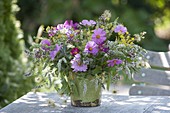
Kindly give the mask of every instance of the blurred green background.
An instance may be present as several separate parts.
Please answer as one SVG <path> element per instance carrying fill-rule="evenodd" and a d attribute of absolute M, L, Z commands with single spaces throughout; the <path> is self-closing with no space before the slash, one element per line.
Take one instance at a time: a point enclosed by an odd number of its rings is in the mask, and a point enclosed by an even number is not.
<path fill-rule="evenodd" d="M 6 105 L 23 95 L 34 87 L 32 77 L 27 77 L 23 75 L 28 71 L 31 64 L 28 60 L 24 54 L 24 49 L 29 48 L 33 36 L 37 35 L 37 31 L 40 25 L 46 25 L 44 26 L 52 25 L 54 26 L 67 20 L 81 21 L 83 19 L 97 19 L 106 9 L 111 11 L 113 20 L 117 17 L 119 17 L 119 22 L 123 23 L 128 29 L 131 34 L 138 33 L 142 31 L 146 31 L 147 33 L 146 38 L 139 44 L 146 49 L 150 50 L 159 51 L 168 51 L 168 46 L 170 42 L 170 0 L 17 0 L 0 0 L 0 59 L 0 108 Z"/>

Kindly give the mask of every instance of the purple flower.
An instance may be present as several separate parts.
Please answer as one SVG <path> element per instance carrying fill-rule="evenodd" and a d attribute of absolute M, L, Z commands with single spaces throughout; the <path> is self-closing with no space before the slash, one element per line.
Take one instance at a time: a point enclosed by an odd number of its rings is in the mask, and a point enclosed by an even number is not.
<path fill-rule="evenodd" d="M 64 29 L 64 25 L 62 24 L 58 24 L 57 26 L 57 30 L 59 30 Z"/>
<path fill-rule="evenodd" d="M 70 53 L 72 54 L 70 55 L 74 55 L 73 56 L 79 53 L 81 51 L 77 48 L 73 48 Z"/>
<path fill-rule="evenodd" d="M 123 34 L 127 32 L 127 28 L 120 24 L 119 25 L 118 24 L 114 30 L 115 33 L 119 33 Z"/>
<path fill-rule="evenodd" d="M 106 33 L 103 29 L 99 28 L 93 31 L 95 32 L 92 34 L 92 40 L 98 44 L 102 44 L 106 39 Z"/>
<path fill-rule="evenodd" d="M 58 29 L 61 33 L 65 34 L 70 30 L 63 25 L 65 24 L 58 24 L 57 27 L 57 31 Z"/>
<path fill-rule="evenodd" d="M 68 29 L 74 28 L 72 29 L 77 29 L 78 23 L 73 23 L 73 20 L 66 20 L 64 23 L 64 27 Z"/>
<path fill-rule="evenodd" d="M 98 51 L 98 46 L 94 41 L 91 41 L 87 42 L 87 43 L 85 47 L 84 52 L 94 54 L 92 55 L 96 55 L 97 54 L 99 50 Z"/>
<path fill-rule="evenodd" d="M 77 33 L 73 31 L 69 30 L 67 33 L 68 38 L 71 40 L 77 35 Z"/>
<path fill-rule="evenodd" d="M 51 44 L 50 40 L 46 39 L 45 39 L 41 41 L 42 49 L 48 51 L 46 50 L 50 50 L 50 48 L 48 48 Z"/>
<path fill-rule="evenodd" d="M 89 20 L 84 20 L 81 22 L 79 23 L 85 26 L 91 26 L 96 24 L 97 23 L 93 20 L 87 21 Z"/>
<path fill-rule="evenodd" d="M 56 46 L 54 50 L 50 52 L 50 57 L 53 61 L 56 55 L 60 50 L 62 46 L 60 44 L 60 47 L 57 43 Z"/>
<path fill-rule="evenodd" d="M 75 57 L 75 59 L 80 59 L 81 57 L 81 55 L 80 54 L 76 54 Z"/>
<path fill-rule="evenodd" d="M 104 49 L 103 47 L 103 52 L 107 53 L 109 51 L 109 47 L 105 47 Z"/>
<path fill-rule="evenodd" d="M 122 63 L 122 60 L 118 59 L 111 59 L 113 60 L 108 60 L 107 63 L 108 63 L 108 67 L 113 67 L 115 64 L 118 65 Z"/>
<path fill-rule="evenodd" d="M 93 20 L 88 21 L 92 24 L 90 25 L 95 25 L 97 23 Z"/>
<path fill-rule="evenodd" d="M 81 58 L 81 55 L 80 54 L 76 54 L 78 55 L 74 55 L 76 56 L 70 61 L 71 65 L 72 63 L 71 68 L 75 70 L 72 71 L 76 72 L 81 71 L 79 72 L 83 72 L 87 71 L 87 65 L 83 64 L 83 63 L 80 58 Z"/>
<path fill-rule="evenodd" d="M 52 29 L 48 30 L 48 34 L 50 37 L 54 36 L 57 32 L 57 27 L 53 27 Z"/>
<path fill-rule="evenodd" d="M 103 44 L 100 44 L 98 48 L 100 49 L 98 50 L 105 52 L 106 54 L 109 50 L 109 47 L 107 47 Z"/>
<path fill-rule="evenodd" d="M 78 23 L 73 23 L 73 21 L 71 20 L 67 20 L 63 23 L 65 24 L 58 24 L 57 27 L 57 31 L 58 29 L 61 33 L 66 34 L 67 34 L 70 29 L 73 28 L 75 31 L 77 29 Z"/>

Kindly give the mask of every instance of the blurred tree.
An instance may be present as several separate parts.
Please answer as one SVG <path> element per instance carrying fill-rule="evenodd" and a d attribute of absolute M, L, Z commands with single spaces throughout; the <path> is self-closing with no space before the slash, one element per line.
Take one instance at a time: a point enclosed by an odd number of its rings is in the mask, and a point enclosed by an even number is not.
<path fill-rule="evenodd" d="M 136 1 L 134 0 L 105 0 L 103 3 L 103 0 L 52 0 L 48 1 L 42 0 L 31 0 L 27 1 L 23 0 L 19 0 L 19 4 L 21 8 L 21 10 L 18 15 L 18 17 L 21 21 L 22 23 L 22 27 L 24 31 L 25 35 L 24 37 L 26 42 L 28 42 L 28 34 L 31 35 L 35 35 L 36 32 L 38 27 L 42 24 L 46 25 L 44 26 L 51 25 L 55 25 L 62 22 L 67 19 L 72 19 L 75 21 L 80 21 L 83 19 L 96 19 L 103 11 L 107 9 L 111 11 L 113 16 L 112 15 L 112 19 L 114 19 L 118 16 L 121 22 L 126 25 L 131 33 L 137 33 L 142 31 L 146 31 L 147 32 L 146 39 L 140 44 L 145 48 L 150 50 L 161 51 L 165 51 L 168 49 L 168 45 L 170 41 L 164 40 L 159 39 L 155 34 L 154 30 L 155 24 L 155 20 L 157 16 L 162 17 L 166 15 L 167 14 L 162 12 L 170 12 L 169 5 L 167 5 L 167 3 L 169 4 L 169 0 L 149 0 L 151 1 L 145 0 Z M 166 11 L 162 10 L 166 8 Z"/>
<path fill-rule="evenodd" d="M 169 39 L 170 41 L 170 0 L 157 0 L 157 2 L 154 2 L 154 0 L 149 0 L 151 1 L 148 1 L 151 5 L 155 11 L 155 12 L 153 16 L 154 17 L 155 29 L 156 34 L 161 38 L 168 40 Z"/>
<path fill-rule="evenodd" d="M 15 15 L 16 13 L 19 9 L 16 4 L 17 1 L 15 0 L 0 0 L 0 29 L 1 27 L 0 34 L 0 108 L 8 104 L 27 92 L 30 88 L 31 87 L 30 82 L 30 80 L 26 79 L 23 75 L 25 69 L 23 68 L 25 67 L 21 59 L 22 59 L 21 54 L 22 56 L 22 47 L 20 41 L 21 41 L 20 38 L 22 38 L 22 32 L 20 28 L 19 27 L 20 23 L 16 20 Z"/>

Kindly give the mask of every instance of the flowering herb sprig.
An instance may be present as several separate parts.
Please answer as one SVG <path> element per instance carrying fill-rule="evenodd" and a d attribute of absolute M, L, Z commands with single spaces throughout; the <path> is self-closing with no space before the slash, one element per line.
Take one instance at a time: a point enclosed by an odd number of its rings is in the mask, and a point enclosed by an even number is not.
<path fill-rule="evenodd" d="M 34 63 L 34 67 L 32 71 L 37 76 L 41 77 L 41 84 L 55 85 L 56 90 L 63 94 L 63 93 L 70 94 L 74 85 L 73 81 L 76 76 L 82 79 L 93 78 L 99 79 L 102 83 L 107 82 L 107 89 L 109 89 L 110 81 L 113 81 L 115 77 L 123 75 L 131 75 L 135 72 L 144 67 L 145 67 L 145 63 L 144 54 L 146 52 L 143 48 L 133 43 L 136 41 L 140 41 L 144 36 L 145 32 L 132 36 L 124 25 L 117 22 L 117 18 L 114 22 L 110 22 L 111 14 L 109 11 L 105 11 L 99 18 L 98 20 L 83 20 L 80 22 L 74 22 L 70 20 L 65 21 L 64 24 L 59 24 L 54 27 L 47 27 L 46 30 L 48 37 L 43 37 L 39 38 L 40 42 L 32 45 L 31 53 Z M 116 37 L 112 37 L 113 33 Z"/>

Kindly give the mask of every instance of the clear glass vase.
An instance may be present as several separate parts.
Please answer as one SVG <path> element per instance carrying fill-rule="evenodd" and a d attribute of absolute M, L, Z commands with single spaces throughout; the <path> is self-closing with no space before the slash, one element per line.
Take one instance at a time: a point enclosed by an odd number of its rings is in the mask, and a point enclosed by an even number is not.
<path fill-rule="evenodd" d="M 71 105 L 77 107 L 92 107 L 99 106 L 101 102 L 101 84 L 98 79 L 94 79 L 95 78 L 91 79 L 75 79 L 74 82 L 74 87 L 72 87 L 71 100 Z"/>

